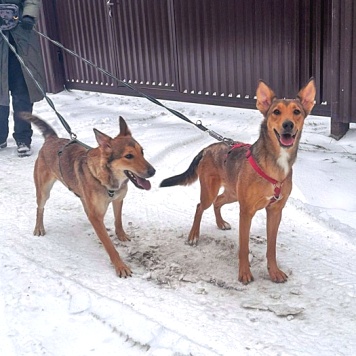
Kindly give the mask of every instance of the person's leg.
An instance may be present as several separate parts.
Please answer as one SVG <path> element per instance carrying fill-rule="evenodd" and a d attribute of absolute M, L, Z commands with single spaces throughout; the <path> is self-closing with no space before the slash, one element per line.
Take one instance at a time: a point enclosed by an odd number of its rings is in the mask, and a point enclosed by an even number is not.
<path fill-rule="evenodd" d="M 9 106 L 0 106 L 0 149 L 6 147 L 7 145 L 7 140 L 9 132 L 9 120 L 8 122 L 9 116 Z"/>
<path fill-rule="evenodd" d="M 22 70 L 21 65 L 15 55 L 11 50 L 9 56 L 9 86 L 11 93 L 12 99 L 12 103 L 14 114 L 14 132 L 13 136 L 17 144 L 22 143 L 30 147 L 33 132 L 31 128 L 31 124 L 20 119 L 18 115 L 23 111 L 32 113 L 33 104 L 31 103 L 29 95 L 27 86 L 24 78 Z M 14 43 L 12 39 L 10 35 L 10 41 L 14 46 Z"/>

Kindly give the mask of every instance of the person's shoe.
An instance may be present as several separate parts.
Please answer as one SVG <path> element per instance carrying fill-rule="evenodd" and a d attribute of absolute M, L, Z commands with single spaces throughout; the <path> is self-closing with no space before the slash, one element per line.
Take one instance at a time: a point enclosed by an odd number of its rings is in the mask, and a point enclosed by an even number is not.
<path fill-rule="evenodd" d="M 0 149 L 3 149 L 7 147 L 7 142 L 6 141 L 0 144 Z"/>
<path fill-rule="evenodd" d="M 24 143 L 19 142 L 17 145 L 17 152 L 19 157 L 23 157 L 30 156 L 32 153 L 31 146 Z"/>

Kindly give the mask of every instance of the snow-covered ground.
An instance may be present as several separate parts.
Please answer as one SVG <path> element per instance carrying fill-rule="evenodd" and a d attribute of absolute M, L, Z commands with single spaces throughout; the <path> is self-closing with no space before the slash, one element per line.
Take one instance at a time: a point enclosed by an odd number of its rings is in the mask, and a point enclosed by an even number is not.
<path fill-rule="evenodd" d="M 59 112 L 64 116 L 80 140 L 95 146 L 94 127 L 112 136 L 118 134 L 118 116 L 123 115 L 135 137 L 144 147 L 145 155 L 157 170 L 150 192 L 138 190 L 131 183 L 124 204 L 124 226 L 132 242 L 120 243 L 114 236 L 112 210 L 107 211 L 106 223 L 119 252 L 134 273 L 132 278 L 122 279 L 117 277 L 106 253 L 95 234 L 83 211 L 80 200 L 59 183 L 55 184 L 45 210 L 46 237 L 32 236 L 36 210 L 35 192 L 32 175 L 34 162 L 44 139 L 36 129 L 33 138 L 34 156 L 20 159 L 16 156 L 14 139 L 8 138 L 8 148 L 0 151 L 0 211 L 1 231 L 0 264 L 0 355 L 107 355 L 327 355 L 356 355 L 356 130 L 354 125 L 344 138 L 337 142 L 329 137 L 330 118 L 310 116 L 306 121 L 297 162 L 294 167 L 294 188 L 283 214 L 277 245 L 279 265 L 290 277 L 286 284 L 274 284 L 269 280 L 266 268 L 265 211 L 258 212 L 253 221 L 251 235 L 252 271 L 256 280 L 246 287 L 237 281 L 238 205 L 234 204 L 223 207 L 223 215 L 232 226 L 232 231 L 221 231 L 216 228 L 212 210 L 208 210 L 203 217 L 200 243 L 196 248 L 185 244 L 199 197 L 199 183 L 186 187 L 158 188 L 162 179 L 185 170 L 197 152 L 216 140 L 143 98 L 139 98 L 75 91 L 51 95 Z M 164 103 L 225 136 L 250 143 L 256 141 L 262 116 L 259 111 L 172 102 Z M 51 124 L 62 137 L 69 136 L 44 100 L 36 104 L 34 112 Z"/>

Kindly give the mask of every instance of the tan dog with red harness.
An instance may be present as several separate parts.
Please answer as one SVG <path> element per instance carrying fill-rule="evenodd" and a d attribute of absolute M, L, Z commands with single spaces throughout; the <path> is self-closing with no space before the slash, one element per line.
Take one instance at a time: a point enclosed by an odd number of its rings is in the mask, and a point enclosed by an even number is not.
<path fill-rule="evenodd" d="M 258 210 L 266 208 L 267 217 L 267 261 L 269 274 L 272 281 L 277 282 L 283 282 L 287 281 L 287 275 L 278 268 L 276 257 L 276 240 L 283 209 L 292 189 L 292 168 L 297 156 L 298 147 L 302 132 L 304 120 L 313 108 L 316 92 L 313 78 L 299 92 L 296 99 L 277 99 L 273 91 L 261 80 L 257 89 L 257 107 L 264 117 L 261 127 L 259 139 L 253 145 L 248 145 L 239 143 L 232 147 L 222 143 L 213 144 L 202 150 L 193 160 L 186 172 L 162 181 L 161 187 L 165 187 L 177 185 L 188 185 L 200 178 L 201 192 L 200 202 L 197 206 L 193 224 L 188 239 L 190 245 L 198 242 L 200 231 L 200 225 L 203 212 L 213 204 L 218 228 L 225 230 L 232 227 L 221 217 L 221 207 L 225 204 L 238 201 L 240 206 L 239 235 L 239 280 L 246 284 L 253 280 L 248 258 L 249 250 L 249 237 L 252 218 Z M 225 191 L 218 196 L 219 189 L 223 186 Z"/>

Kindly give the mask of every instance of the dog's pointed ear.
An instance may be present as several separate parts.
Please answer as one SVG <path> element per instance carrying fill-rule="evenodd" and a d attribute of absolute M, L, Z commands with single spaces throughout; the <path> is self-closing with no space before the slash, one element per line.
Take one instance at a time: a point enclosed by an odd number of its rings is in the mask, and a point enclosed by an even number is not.
<path fill-rule="evenodd" d="M 107 135 L 94 128 L 93 131 L 94 131 L 97 142 L 99 145 L 100 146 L 106 150 L 111 150 L 111 137 L 110 137 Z"/>
<path fill-rule="evenodd" d="M 275 93 L 273 91 L 266 83 L 261 80 L 260 80 L 257 88 L 256 95 L 257 99 L 256 106 L 259 111 L 265 116 L 273 101 L 276 97 Z"/>
<path fill-rule="evenodd" d="M 130 136 L 132 135 L 130 130 L 129 129 L 125 120 L 120 115 L 119 120 L 120 128 L 120 132 L 118 136 Z"/>
<path fill-rule="evenodd" d="M 315 82 L 313 78 L 310 78 L 310 79 L 306 85 L 301 89 L 297 95 L 297 99 L 299 99 L 305 110 L 307 114 L 309 114 L 314 106 L 315 102 L 316 91 L 316 87 Z"/>

